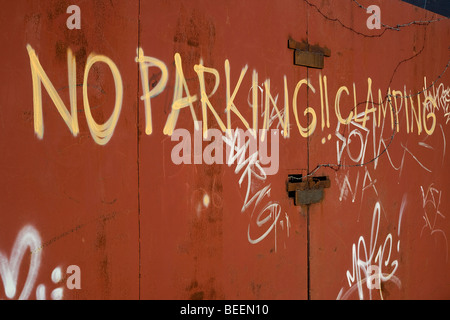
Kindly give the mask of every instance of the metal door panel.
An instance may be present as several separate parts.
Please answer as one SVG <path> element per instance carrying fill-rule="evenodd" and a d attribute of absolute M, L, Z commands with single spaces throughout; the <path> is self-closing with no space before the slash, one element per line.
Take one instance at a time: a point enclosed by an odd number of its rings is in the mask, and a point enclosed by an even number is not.
<path fill-rule="evenodd" d="M 2 71 L 0 76 L 3 84 L 1 91 L 1 175 L 3 184 L 1 195 L 2 211 L 0 215 L 0 252 L 7 260 L 5 270 L 18 273 L 16 286 L 13 279 L 5 273 L 3 280 L 12 280 L 12 285 L 2 284 L 0 297 L 5 298 L 87 299 L 138 298 L 138 282 L 137 165 L 136 161 L 137 147 L 136 113 L 137 69 L 134 60 L 137 38 L 137 20 L 138 8 L 137 1 L 81 2 L 81 29 L 70 30 L 66 27 L 67 9 L 71 3 L 64 1 L 13 1 L 2 4 L 1 39 L 5 49 L 1 51 Z M 123 84 L 123 104 L 112 139 L 104 146 L 96 144 L 90 133 L 85 115 L 83 99 L 83 86 L 86 61 L 91 53 L 106 56 L 114 62 L 120 72 Z M 76 111 L 80 132 L 74 137 L 55 106 L 46 89 L 42 86 L 43 133 L 42 140 L 35 131 L 35 120 L 31 63 L 27 45 L 34 51 L 43 69 L 66 108 L 70 112 L 70 87 L 76 88 Z M 116 95 L 113 77 L 106 63 L 100 61 L 91 67 L 86 85 L 93 119 L 100 124 L 106 122 L 112 113 Z M 78 265 L 81 275 L 81 289 L 68 289 L 66 282 L 73 271 L 67 272 L 70 265 Z M 68 52 L 70 48 L 76 61 L 75 86 L 68 82 Z"/>
<path fill-rule="evenodd" d="M 449 59 L 443 44 L 448 43 L 449 25 L 445 20 L 423 25 L 404 26 L 398 31 L 392 29 L 370 30 L 365 25 L 370 15 L 355 3 L 347 3 L 340 6 L 328 6 L 317 1 L 310 1 L 316 5 L 309 8 L 309 42 L 327 45 L 333 56 L 326 58 L 324 70 L 310 70 L 310 76 L 316 84 L 321 77 L 327 77 L 331 122 L 310 138 L 310 166 L 315 175 L 328 175 L 332 182 L 321 204 L 310 207 L 310 241 L 311 299 L 440 299 L 448 297 L 449 291 L 447 234 L 450 226 L 445 218 L 447 175 L 446 138 L 448 134 L 446 104 L 437 102 L 445 92 L 449 74 L 444 72 Z M 374 3 L 380 6 L 383 24 L 390 26 L 416 21 L 437 20 L 438 16 L 404 3 L 373 1 L 360 4 L 366 7 Z M 321 105 L 320 94 L 310 94 L 308 104 L 318 109 Z M 437 107 L 431 115 L 423 106 L 434 101 Z M 399 114 L 391 122 L 390 109 Z M 392 94 L 392 107 L 388 101 L 388 94 Z M 342 96 L 336 98 L 341 87 Z M 352 112 L 353 116 L 346 125 L 347 120 Z M 325 16 L 340 20 L 327 20 Z M 370 113 L 372 107 L 378 110 Z M 336 109 L 336 99 L 340 102 Z M 338 120 L 339 111 L 342 119 Z"/>
<path fill-rule="evenodd" d="M 292 66 L 292 52 L 285 47 L 290 35 L 305 37 L 304 5 L 298 2 L 276 3 L 269 1 L 211 3 L 206 1 L 190 2 L 173 1 L 155 6 L 152 2 L 142 1 L 140 11 L 140 42 L 146 56 L 158 58 L 167 66 L 169 78 L 164 91 L 152 100 L 153 133 L 146 136 L 142 131 L 144 119 L 142 105 L 140 111 L 140 146 L 141 252 L 141 297 L 146 298 L 204 299 L 289 299 L 306 298 L 306 244 L 305 219 L 287 196 L 285 183 L 287 175 L 306 168 L 306 141 L 299 139 L 294 125 L 289 139 L 280 138 L 280 160 L 278 174 L 257 178 L 263 173 L 255 166 L 238 167 L 237 162 L 230 164 L 174 164 L 171 158 L 172 149 L 179 143 L 163 133 L 174 100 L 175 74 L 175 54 L 179 53 L 184 75 L 190 94 L 200 96 L 199 79 L 193 67 L 202 61 L 205 67 L 216 69 L 220 77 L 218 89 L 209 100 L 227 127 L 226 62 L 229 61 L 230 96 L 234 91 L 242 71 L 247 69 L 234 101 L 239 111 L 252 128 L 252 81 L 255 70 L 257 74 L 258 110 L 259 129 L 263 127 L 264 83 L 269 78 L 272 96 L 279 95 L 278 108 L 284 108 L 284 75 L 287 79 L 290 100 L 297 81 L 307 73 Z M 195 136 L 193 116 L 187 107 L 180 111 L 176 128 L 189 130 L 193 151 Z M 231 129 L 247 129 L 242 120 L 233 113 L 231 117 Z M 221 129 L 212 112 L 208 109 L 208 128 Z M 197 121 L 204 119 L 199 98 L 194 105 Z M 209 74 L 206 78 L 206 92 L 211 92 L 216 81 Z M 157 67 L 149 70 L 149 78 L 162 76 Z M 306 101 L 306 90 L 298 99 L 300 106 Z M 249 201 L 256 195 L 263 196 L 259 202 Z M 286 5 L 293 10 L 285 11 Z"/>

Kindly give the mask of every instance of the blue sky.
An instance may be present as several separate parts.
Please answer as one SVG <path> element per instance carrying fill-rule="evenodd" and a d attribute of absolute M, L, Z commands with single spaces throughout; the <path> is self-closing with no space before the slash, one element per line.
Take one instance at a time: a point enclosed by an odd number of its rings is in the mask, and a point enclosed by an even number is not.
<path fill-rule="evenodd" d="M 420 7 L 442 15 L 448 17 L 450 17 L 450 0 L 402 0 L 404 1 Z"/>

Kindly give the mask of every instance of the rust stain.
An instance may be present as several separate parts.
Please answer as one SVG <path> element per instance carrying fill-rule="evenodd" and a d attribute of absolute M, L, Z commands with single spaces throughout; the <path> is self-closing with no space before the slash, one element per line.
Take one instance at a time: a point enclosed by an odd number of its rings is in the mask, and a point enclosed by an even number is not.
<path fill-rule="evenodd" d="M 204 298 L 204 293 L 203 291 L 199 291 L 194 293 L 190 296 L 190 300 L 203 300 Z"/>
<path fill-rule="evenodd" d="M 110 274 L 109 267 L 109 260 L 107 246 L 106 226 L 106 222 L 107 222 L 106 218 L 101 218 L 98 222 L 98 228 L 96 240 L 95 245 L 96 248 L 99 252 L 100 258 L 98 264 L 98 272 L 99 280 L 102 284 L 101 286 L 103 293 L 104 297 L 109 296 L 111 284 Z"/>

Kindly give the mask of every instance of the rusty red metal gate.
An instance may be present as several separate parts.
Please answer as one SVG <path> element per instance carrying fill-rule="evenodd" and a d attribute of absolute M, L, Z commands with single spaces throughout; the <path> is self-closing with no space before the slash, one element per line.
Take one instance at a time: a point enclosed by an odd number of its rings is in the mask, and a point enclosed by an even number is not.
<path fill-rule="evenodd" d="M 397 0 L 347 1 L 125 1 L 19 1 L 4 3 L 0 23 L 2 81 L 0 105 L 2 204 L 0 219 L 0 297 L 10 299 L 357 299 L 449 299 L 450 293 L 448 234 L 449 182 L 447 145 L 450 93 L 449 52 L 450 28 L 449 19 Z M 295 65 L 294 55 L 303 55 L 311 67 Z M 367 8 L 379 7 L 380 29 L 376 29 L 377 17 Z M 258 133 L 255 151 L 252 147 L 252 133 Z M 245 136 L 249 145 L 239 143 Z"/>

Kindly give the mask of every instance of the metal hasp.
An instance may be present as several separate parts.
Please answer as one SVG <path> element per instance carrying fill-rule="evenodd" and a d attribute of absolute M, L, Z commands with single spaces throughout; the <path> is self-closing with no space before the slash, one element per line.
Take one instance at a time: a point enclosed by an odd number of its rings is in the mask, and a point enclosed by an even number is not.
<path fill-rule="evenodd" d="M 287 190 L 289 197 L 294 198 L 294 206 L 306 205 L 310 205 L 315 203 L 319 203 L 324 197 L 324 188 L 330 188 L 331 183 L 328 177 L 324 176 L 313 177 L 309 177 L 303 180 L 301 175 L 289 175 L 287 183 Z"/>
<path fill-rule="evenodd" d="M 294 65 L 302 66 L 320 69 L 323 69 L 324 65 L 324 57 L 331 57 L 331 50 L 327 48 L 323 48 L 317 45 L 311 45 L 304 41 L 302 42 L 298 42 L 289 38 L 288 43 L 288 49 L 294 49 Z"/>

